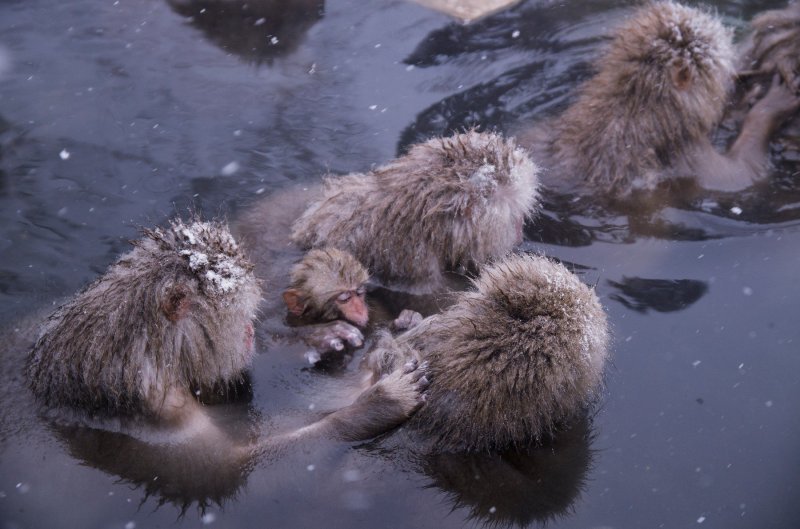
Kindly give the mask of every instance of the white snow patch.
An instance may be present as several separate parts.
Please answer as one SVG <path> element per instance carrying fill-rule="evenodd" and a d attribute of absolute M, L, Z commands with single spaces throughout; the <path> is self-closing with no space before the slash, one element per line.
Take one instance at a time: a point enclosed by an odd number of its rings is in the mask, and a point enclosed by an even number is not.
<path fill-rule="evenodd" d="M 59 154 L 59 157 L 63 160 L 67 160 L 70 158 L 71 154 L 67 149 L 62 149 Z"/>
<path fill-rule="evenodd" d="M 740 207 L 736 206 L 732 207 L 731 206 L 730 210 L 733 214 L 738 215 L 740 215 L 743 211 Z"/>
<path fill-rule="evenodd" d="M 232 161 L 224 166 L 221 170 L 221 174 L 224 176 L 230 176 L 234 174 L 239 170 L 240 166 L 236 161 Z"/>

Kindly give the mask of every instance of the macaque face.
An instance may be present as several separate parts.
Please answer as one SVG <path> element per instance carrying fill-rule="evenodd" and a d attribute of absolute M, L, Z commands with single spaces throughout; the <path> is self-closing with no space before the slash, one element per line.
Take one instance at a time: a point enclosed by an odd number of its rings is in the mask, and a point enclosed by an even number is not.
<path fill-rule="evenodd" d="M 350 290 L 340 293 L 334 300 L 335 305 L 344 319 L 360 327 L 364 327 L 368 321 L 368 308 L 365 299 L 366 292 L 364 286 L 361 286 L 355 290 Z"/>

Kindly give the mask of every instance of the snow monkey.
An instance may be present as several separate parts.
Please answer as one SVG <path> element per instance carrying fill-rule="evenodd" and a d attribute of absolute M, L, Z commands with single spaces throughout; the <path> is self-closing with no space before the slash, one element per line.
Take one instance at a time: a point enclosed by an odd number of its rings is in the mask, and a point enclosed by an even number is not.
<path fill-rule="evenodd" d="M 557 427 L 580 415 L 598 394 L 608 353 L 608 330 L 605 314 L 594 292 L 563 266 L 543 257 L 528 255 L 509 256 L 484 269 L 470 291 L 458 294 L 453 305 L 442 313 L 430 316 L 395 338 L 385 332 L 365 359 L 366 375 L 376 378 L 401 368 L 410 360 L 424 364 L 429 383 L 424 404 L 408 422 L 406 428 L 431 444 L 434 451 L 455 452 L 476 452 L 524 447 L 549 435 Z"/>
<path fill-rule="evenodd" d="M 564 113 L 520 135 L 520 142 L 531 147 L 538 162 L 548 169 L 554 186 L 579 184 L 623 197 L 637 190 L 652 190 L 664 183 L 678 180 L 693 182 L 704 188 L 733 191 L 747 187 L 766 176 L 769 139 L 785 118 L 797 110 L 800 99 L 786 83 L 775 83 L 750 110 L 736 139 L 725 154 L 717 153 L 708 136 L 721 119 L 734 79 L 734 51 L 731 32 L 708 12 L 669 1 L 647 3 L 613 32 L 611 43 L 597 61 L 597 73 L 579 88 L 577 98 Z"/>
<path fill-rule="evenodd" d="M 348 251 L 381 283 L 391 288 L 421 292 L 429 292 L 442 288 L 444 271 L 470 269 L 505 254 L 521 241 L 524 222 L 537 202 L 538 168 L 514 141 L 495 134 L 470 131 L 445 138 L 437 138 L 412 146 L 407 154 L 369 172 L 326 178 L 322 193 L 292 226 L 292 240 L 304 249 L 330 247 Z"/>
<path fill-rule="evenodd" d="M 223 223 L 173 220 L 168 227 L 145 230 L 143 238 L 133 243 L 134 249 L 113 263 L 106 273 L 49 316 L 28 358 L 26 373 L 31 390 L 45 406 L 81 411 L 91 419 L 120 420 L 124 430 L 171 430 L 191 435 L 209 433 L 214 440 L 219 436 L 197 396 L 240 379 L 250 364 L 254 354 L 253 323 L 262 292 L 253 272 L 253 267 Z M 373 436 L 405 420 L 422 401 L 419 392 L 421 375 L 413 364 L 401 372 L 385 378 L 356 397 L 354 402 L 303 428 L 259 442 L 258 448 L 310 436 L 323 436 L 349 440 Z"/>

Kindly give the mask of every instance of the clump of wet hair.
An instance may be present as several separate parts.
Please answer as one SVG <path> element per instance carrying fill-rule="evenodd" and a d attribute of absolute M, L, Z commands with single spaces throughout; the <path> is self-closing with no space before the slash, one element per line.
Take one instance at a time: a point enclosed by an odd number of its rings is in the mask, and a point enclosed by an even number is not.
<path fill-rule="evenodd" d="M 434 290 L 440 286 L 443 271 L 473 267 L 505 254 L 521 240 L 523 222 L 532 212 L 538 197 L 538 168 L 523 149 L 517 147 L 513 139 L 503 139 L 499 134 L 470 131 L 445 138 L 437 138 L 412 146 L 407 154 L 368 173 L 326 178 L 322 198 L 312 204 L 293 225 L 292 239 L 303 248 L 330 246 L 349 251 L 379 280 L 388 286 L 417 290 Z"/>
<path fill-rule="evenodd" d="M 616 29 L 607 50 L 597 61 L 598 73 L 580 87 L 577 101 L 560 116 L 551 121 L 540 131 L 546 138 L 545 156 L 551 160 L 550 167 L 555 173 L 582 180 L 616 194 L 625 194 L 635 188 L 654 188 L 668 169 L 689 158 L 697 144 L 705 139 L 722 115 L 734 75 L 732 34 L 717 18 L 704 11 L 669 1 L 649 3 Z"/>
<path fill-rule="evenodd" d="M 756 73 L 771 73 L 775 71 L 779 72 L 786 83 L 791 84 L 800 73 L 800 3 L 795 2 L 782 9 L 767 11 L 756 16 L 751 23 L 753 31 L 745 48 L 741 68 Z"/>
<path fill-rule="evenodd" d="M 252 359 L 252 324 L 260 298 L 260 286 L 252 271 L 252 266 L 223 223 L 173 220 L 167 229 L 143 230 L 143 238 L 132 243 L 135 249 L 121 257 L 99 278 L 52 314 L 44 324 L 41 335 L 30 353 L 26 368 L 29 384 L 35 395 L 47 406 L 73 408 L 99 414 L 156 416 L 158 407 L 172 388 L 194 391 L 238 378 Z"/>
<path fill-rule="evenodd" d="M 426 374 L 430 381 L 425 403 L 407 425 L 420 433 L 439 451 L 484 451 L 526 446 L 542 439 L 586 410 L 599 394 L 608 353 L 608 327 L 606 317 L 595 293 L 562 265 L 540 256 L 521 255 L 509 257 L 485 269 L 474 282 L 474 291 L 459 294 L 452 306 L 443 313 L 429 317 L 416 327 L 394 338 L 385 335 L 378 346 L 376 362 L 385 367 L 389 362 L 381 351 L 405 351 L 404 356 L 427 362 Z"/>
<path fill-rule="evenodd" d="M 308 303 L 305 308 L 305 315 L 310 318 L 325 321 L 337 319 L 340 315 L 339 310 L 332 300 L 344 291 L 355 291 L 361 288 L 370 279 L 367 271 L 350 253 L 330 247 L 319 249 L 314 249 L 308 252 L 301 261 L 292 268 L 290 289 L 295 289 L 305 294 L 302 298 Z"/>

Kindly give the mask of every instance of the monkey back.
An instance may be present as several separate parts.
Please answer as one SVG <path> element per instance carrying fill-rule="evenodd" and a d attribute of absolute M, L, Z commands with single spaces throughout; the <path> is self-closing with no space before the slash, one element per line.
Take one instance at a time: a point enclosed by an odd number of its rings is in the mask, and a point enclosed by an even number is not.
<path fill-rule="evenodd" d="M 513 256 L 485 269 L 475 283 L 475 291 L 461 294 L 451 308 L 398 338 L 422 353 L 422 357 L 429 362 L 427 401 L 411 420 L 410 427 L 422 433 L 441 451 L 481 451 L 529 445 L 584 410 L 601 387 L 603 369 L 608 355 L 608 332 L 605 314 L 594 292 L 563 266 L 541 256 Z"/>
<path fill-rule="evenodd" d="M 260 287 L 252 272 L 252 267 L 222 223 L 194 221 L 188 224 L 176 219 L 165 229 L 145 230 L 143 238 L 133 243 L 134 249 L 121 257 L 99 278 L 52 314 L 44 324 L 41 335 L 29 355 L 26 370 L 30 387 L 39 399 L 48 406 L 74 408 L 111 415 L 154 414 L 170 389 L 193 390 L 236 377 L 249 365 L 252 354 L 252 323 L 260 297 Z"/>

